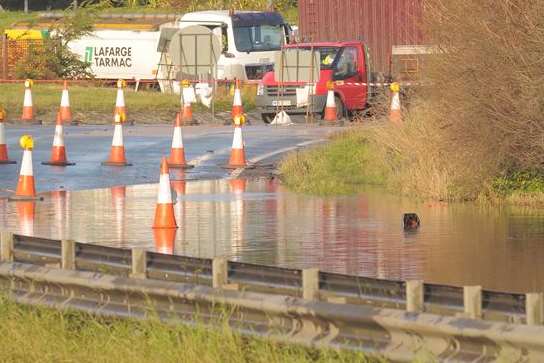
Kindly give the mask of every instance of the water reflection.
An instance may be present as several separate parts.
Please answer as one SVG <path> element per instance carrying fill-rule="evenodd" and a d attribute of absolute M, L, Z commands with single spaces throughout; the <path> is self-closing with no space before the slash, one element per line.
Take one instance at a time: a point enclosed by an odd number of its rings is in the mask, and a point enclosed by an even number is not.
<path fill-rule="evenodd" d="M 172 172 L 172 188 L 175 194 L 175 211 L 179 229 L 161 231 L 151 229 L 157 193 L 157 185 L 125 186 L 77 192 L 58 191 L 46 194 L 43 202 L 9 202 L 0 199 L 0 228 L 38 236 L 81 241 L 121 247 L 139 246 L 162 253 L 202 257 L 225 256 L 233 260 L 291 267 L 317 267 L 327 271 L 392 279 L 422 279 L 426 281 L 459 285 L 481 284 L 487 288 L 523 292 L 544 290 L 544 268 L 540 262 L 544 259 L 544 214 L 516 209 L 484 208 L 473 205 L 422 204 L 374 191 L 351 197 L 323 198 L 299 195 L 287 191 L 274 180 L 267 179 L 248 181 L 242 179 L 199 181 L 184 181 L 184 171 Z M 417 212 L 423 223 L 416 233 L 404 232 L 401 215 L 406 212 Z"/>

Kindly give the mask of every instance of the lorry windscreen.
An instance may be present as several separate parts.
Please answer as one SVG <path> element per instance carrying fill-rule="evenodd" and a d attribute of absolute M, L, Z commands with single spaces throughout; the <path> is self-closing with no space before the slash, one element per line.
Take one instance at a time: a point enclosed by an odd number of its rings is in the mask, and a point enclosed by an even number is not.
<path fill-rule="evenodd" d="M 283 25 L 254 25 L 252 26 L 235 26 L 233 29 L 235 45 L 237 50 L 241 52 L 264 51 L 273 51 L 280 50 L 284 43 L 285 35 Z"/>

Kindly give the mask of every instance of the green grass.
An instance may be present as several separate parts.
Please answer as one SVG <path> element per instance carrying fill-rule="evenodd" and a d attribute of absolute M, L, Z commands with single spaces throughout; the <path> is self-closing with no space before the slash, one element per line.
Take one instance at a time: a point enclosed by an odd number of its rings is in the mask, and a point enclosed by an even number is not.
<path fill-rule="evenodd" d="M 380 160 L 372 145 L 361 131 L 357 130 L 338 134 L 326 144 L 304 151 L 290 154 L 280 163 L 280 169 L 282 180 L 287 186 L 296 191 L 306 193 L 322 195 L 349 194 L 358 192 L 365 186 L 371 185 L 376 186 L 382 186 L 386 184 L 387 172 Z"/>
<path fill-rule="evenodd" d="M 284 345 L 261 339 L 245 338 L 229 329 L 226 325 L 217 329 L 209 329 L 203 326 L 190 327 L 182 325 L 166 325 L 154 319 L 146 321 L 103 319 L 79 312 L 60 312 L 53 310 L 18 305 L 5 298 L 0 298 L 0 334 L 7 339 L 0 347 L 0 362 L 52 362 L 113 362 L 117 363 L 160 362 L 214 363 L 219 362 L 235 363 L 314 362 L 370 362 L 361 353 L 327 350 L 310 349 L 294 345 Z"/>
<path fill-rule="evenodd" d="M 74 118 L 85 123 L 108 123 L 112 121 L 112 113 L 115 105 L 116 95 L 116 88 L 110 87 L 90 87 L 71 85 L 69 89 L 71 106 Z M 135 92 L 128 88 L 125 92 L 125 98 L 129 119 L 147 123 L 172 121 L 173 117 L 180 107 L 179 95 L 165 94 L 154 91 L 143 91 Z M 36 83 L 33 88 L 33 101 L 38 117 L 48 122 L 54 122 L 56 113 L 60 104 L 62 84 L 52 84 Z M 14 120 L 19 118 L 22 110 L 24 91 L 22 83 L 0 84 L 0 105 L 4 107 L 8 114 L 8 120 Z M 219 87 L 216 107 L 217 111 L 230 111 L 232 103 L 232 98 L 226 87 Z M 254 109 L 255 88 L 249 86 L 242 89 L 242 94 L 245 111 Z M 201 105 L 194 105 L 194 112 L 210 111 Z"/>

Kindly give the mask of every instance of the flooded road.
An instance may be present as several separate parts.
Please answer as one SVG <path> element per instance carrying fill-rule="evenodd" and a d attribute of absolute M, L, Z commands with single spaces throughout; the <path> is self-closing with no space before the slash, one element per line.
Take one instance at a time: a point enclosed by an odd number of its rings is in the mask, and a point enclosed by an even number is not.
<path fill-rule="evenodd" d="M 326 271 L 389 279 L 422 279 L 428 282 L 458 285 L 480 284 L 489 289 L 525 292 L 544 290 L 544 213 L 519 209 L 484 208 L 471 204 L 446 205 L 419 203 L 374 191 L 368 191 L 357 196 L 322 198 L 291 193 L 275 181 L 264 179 L 252 181 L 233 179 L 204 181 L 176 181 L 171 184 L 177 195 L 175 209 L 179 229 L 174 233 L 155 233 L 151 228 L 157 192 L 157 185 L 143 185 L 71 192 L 63 191 L 44 194 L 45 200 L 33 203 L 0 201 L 0 228 L 39 237 L 62 238 L 119 247 L 142 246 L 154 251 L 201 257 L 226 256 L 233 260 L 296 268 L 317 267 Z M 417 212 L 422 220 L 422 227 L 415 233 L 405 233 L 400 224 L 403 212 Z M 171 177 L 180 179 L 185 176 L 174 171 Z"/>
<path fill-rule="evenodd" d="M 108 187 L 116 185 L 132 185 L 158 182 L 160 161 L 162 157 L 170 153 L 173 129 L 171 125 L 140 125 L 124 127 L 124 138 L 127 160 L 134 166 L 124 168 L 106 167 L 100 164 L 109 157 L 112 141 L 113 127 L 109 125 L 103 126 L 65 126 L 65 142 L 69 161 L 77 165 L 64 168 L 41 165 L 41 162 L 50 160 L 54 130 L 52 126 L 22 126 L 7 125 L 6 132 L 10 158 L 17 161 L 17 165 L 0 165 L 0 197 L 7 195 L 16 188 L 22 153 L 18 141 L 21 135 L 28 134 L 33 136 L 35 143 L 33 152 L 34 172 L 38 192 L 62 189 L 69 190 L 79 190 Z M 186 157 L 189 163 L 196 167 L 186 172 L 186 179 L 204 179 L 225 178 L 230 172 L 221 167 L 228 162 L 233 138 L 233 128 L 229 126 L 217 126 L 203 125 L 195 127 L 183 127 L 183 138 Z M 279 127 L 259 125 L 245 126 L 243 132 L 248 162 L 265 164 L 273 162 L 281 157 L 281 153 L 294 148 L 307 146 L 315 142 L 325 141 L 330 134 L 339 129 L 332 127 L 319 127 L 302 124 L 285 127 Z"/>

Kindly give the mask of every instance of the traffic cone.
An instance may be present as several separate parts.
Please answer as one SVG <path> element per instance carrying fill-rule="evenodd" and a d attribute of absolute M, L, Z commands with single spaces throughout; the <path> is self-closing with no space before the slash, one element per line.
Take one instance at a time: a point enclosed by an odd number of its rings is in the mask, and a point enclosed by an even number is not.
<path fill-rule="evenodd" d="M 335 101 L 334 88 L 334 83 L 332 82 L 328 82 L 328 90 L 326 104 L 324 115 L 324 120 L 328 122 L 337 122 L 337 110 Z"/>
<path fill-rule="evenodd" d="M 183 107 L 182 108 L 182 112 L 181 121 L 182 119 L 184 125 L 194 125 L 195 123 L 194 119 L 193 118 L 192 107 L 191 103 L 184 103 Z"/>
<path fill-rule="evenodd" d="M 60 109 L 60 114 L 61 122 L 66 123 L 71 123 L 72 121 L 72 114 L 70 105 L 70 101 L 68 88 L 67 81 L 64 81 L 64 84 L 61 98 Z"/>
<path fill-rule="evenodd" d="M 4 118 L 5 120 L 5 111 L 2 109 L 0 109 L 0 164 L 14 164 L 17 162 L 10 160 L 9 159 L 8 154 L 8 150 L 6 142 L 5 131 Z"/>
<path fill-rule="evenodd" d="M 117 90 L 116 103 L 114 113 L 114 115 L 123 115 L 127 118 L 127 109 L 125 104 L 124 91 L 124 87 L 126 87 L 126 83 L 123 79 L 119 79 L 117 83 Z"/>
<path fill-rule="evenodd" d="M 235 123 L 234 134 L 231 152 L 229 163 L 226 167 L 232 169 L 240 168 L 247 166 L 245 155 L 244 145 L 241 126 L 245 123 L 245 118 L 242 114 L 241 116 L 235 117 Z"/>
<path fill-rule="evenodd" d="M 194 90 L 191 85 L 190 81 L 184 80 L 182 83 L 183 88 L 181 98 L 181 120 L 183 123 L 183 125 L 195 125 L 196 123 L 193 117 L 192 107 L 192 103 L 195 99 Z"/>
<path fill-rule="evenodd" d="M 389 116 L 389 120 L 393 123 L 398 125 L 402 124 L 401 106 L 400 99 L 400 84 L 396 82 L 391 84 L 390 89 L 392 93 L 392 99 L 390 112 Z"/>
<path fill-rule="evenodd" d="M 168 163 L 166 158 L 163 158 L 161 164 L 160 178 L 158 192 L 158 196 L 153 227 L 154 228 L 177 228 L 175 217 L 169 173 Z"/>
<path fill-rule="evenodd" d="M 171 150 L 170 156 L 168 159 L 168 164 L 170 168 L 180 168 L 184 169 L 188 168 L 192 168 L 193 166 L 187 164 L 186 162 L 183 142 L 182 131 L 181 127 L 182 123 L 180 114 L 178 113 L 176 117 L 173 134 Z"/>
<path fill-rule="evenodd" d="M 23 106 L 23 110 L 21 118 L 22 121 L 27 122 L 40 123 L 39 121 L 35 120 L 34 115 L 34 111 L 32 93 L 31 89 L 33 84 L 33 80 L 27 79 L 24 84 L 25 85 L 25 89 Z"/>
<path fill-rule="evenodd" d="M 123 134 L 122 123 L 124 120 L 124 114 L 115 114 L 115 125 L 114 132 L 110 154 L 109 159 L 101 164 L 107 166 L 131 166 L 132 164 L 128 163 L 125 156 L 125 150 L 123 140 Z"/>
<path fill-rule="evenodd" d="M 177 228 L 154 228 L 153 232 L 155 243 L 155 249 L 157 253 L 168 254 L 172 255 L 174 252 L 175 240 L 177 232 Z"/>
<path fill-rule="evenodd" d="M 36 194 L 35 183 L 33 173 L 32 157 L 33 141 L 32 137 L 28 135 L 23 135 L 20 139 L 20 146 L 24 149 L 19 178 L 15 196 L 8 198 L 11 200 L 34 200 L 39 199 Z"/>
<path fill-rule="evenodd" d="M 240 81 L 236 79 L 235 86 L 233 104 L 231 113 L 233 118 L 243 115 L 244 111 L 242 103 L 242 99 L 240 89 Z"/>
<path fill-rule="evenodd" d="M 51 160 L 47 162 L 42 162 L 43 165 L 62 166 L 66 166 L 75 165 L 75 163 L 68 162 L 64 143 L 63 123 L 62 119 L 61 112 L 58 112 L 57 114 L 55 130 L 54 138 L 52 148 L 51 156 Z"/>

